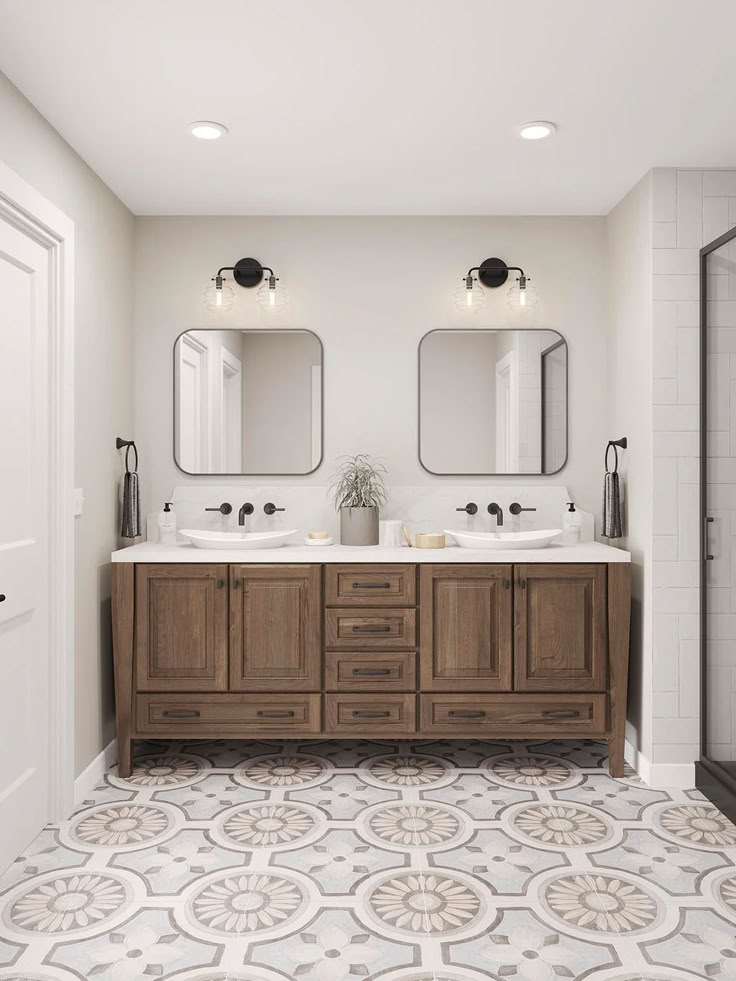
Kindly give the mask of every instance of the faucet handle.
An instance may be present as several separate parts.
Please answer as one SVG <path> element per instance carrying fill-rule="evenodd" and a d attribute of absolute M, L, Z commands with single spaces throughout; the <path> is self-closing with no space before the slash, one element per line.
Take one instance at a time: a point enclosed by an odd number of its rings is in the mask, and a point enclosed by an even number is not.
<path fill-rule="evenodd" d="M 535 512 L 537 509 L 534 507 L 523 507 L 517 502 L 515 502 L 510 505 L 509 510 L 511 514 L 516 516 L 523 512 Z"/>
<path fill-rule="evenodd" d="M 229 515 L 232 511 L 232 504 L 225 502 L 217 507 L 210 507 L 203 509 L 206 511 L 210 511 L 212 512 L 217 511 L 224 515 Z"/>
<path fill-rule="evenodd" d="M 276 512 L 282 512 L 286 510 L 285 508 L 281 507 L 276 507 L 274 503 L 269 502 L 264 505 L 264 511 L 268 516 L 272 515 Z"/>
<path fill-rule="evenodd" d="M 455 508 L 459 512 L 464 512 L 470 515 L 474 515 L 478 512 L 478 507 L 474 502 L 470 502 L 464 507 Z"/>

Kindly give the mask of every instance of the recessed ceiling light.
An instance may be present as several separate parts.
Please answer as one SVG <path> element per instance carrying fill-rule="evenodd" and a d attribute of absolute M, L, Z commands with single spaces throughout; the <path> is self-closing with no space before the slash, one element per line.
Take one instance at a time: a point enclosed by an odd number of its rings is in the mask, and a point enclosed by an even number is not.
<path fill-rule="evenodd" d="M 220 123 L 212 121 L 202 120 L 189 123 L 189 128 L 191 135 L 199 139 L 206 140 L 215 140 L 228 133 L 227 127 Z"/>
<path fill-rule="evenodd" d="M 530 140 L 537 140 L 546 138 L 553 134 L 556 130 L 556 126 L 553 122 L 547 121 L 539 120 L 522 124 L 519 129 L 519 134 L 522 138 Z"/>

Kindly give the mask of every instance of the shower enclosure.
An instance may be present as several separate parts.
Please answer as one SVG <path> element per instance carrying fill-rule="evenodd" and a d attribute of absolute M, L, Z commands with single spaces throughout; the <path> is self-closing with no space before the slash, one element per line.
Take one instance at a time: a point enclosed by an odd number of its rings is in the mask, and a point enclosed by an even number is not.
<path fill-rule="evenodd" d="M 736 227 L 700 250 L 700 507 L 701 511 L 700 588 L 701 719 L 701 759 L 696 765 L 696 784 L 701 791 L 736 822 Z"/>

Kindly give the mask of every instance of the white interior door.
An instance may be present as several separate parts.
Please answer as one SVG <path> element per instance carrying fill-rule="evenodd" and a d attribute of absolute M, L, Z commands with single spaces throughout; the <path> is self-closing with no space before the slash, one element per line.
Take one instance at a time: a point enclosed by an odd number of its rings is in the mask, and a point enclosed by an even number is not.
<path fill-rule="evenodd" d="M 241 360 L 221 345 L 220 350 L 220 409 L 219 432 L 221 458 L 219 462 L 219 471 L 225 474 L 239 474 L 242 469 L 242 379 Z"/>
<path fill-rule="evenodd" d="M 208 400 L 209 385 L 208 368 L 208 347 L 190 332 L 181 336 L 178 343 L 177 374 L 177 422 L 176 431 L 178 464 L 185 471 L 196 474 L 210 471 L 210 452 Z"/>
<path fill-rule="evenodd" d="M 0 771 L 0 870 L 13 860 L 45 824 L 50 815 L 49 722 L 51 711 L 49 678 L 53 675 L 50 655 L 49 604 L 49 406 L 50 368 L 48 342 L 50 326 L 49 251 L 5 218 L 0 216 L 0 417 L 3 421 L 0 466 L 2 477 L 2 505 L 0 509 L 0 736 L 0 744 L 4 749 Z"/>
<path fill-rule="evenodd" d="M 496 415 L 496 473 L 519 473 L 518 400 L 518 376 L 516 352 L 511 351 L 496 363 L 495 369 Z"/>

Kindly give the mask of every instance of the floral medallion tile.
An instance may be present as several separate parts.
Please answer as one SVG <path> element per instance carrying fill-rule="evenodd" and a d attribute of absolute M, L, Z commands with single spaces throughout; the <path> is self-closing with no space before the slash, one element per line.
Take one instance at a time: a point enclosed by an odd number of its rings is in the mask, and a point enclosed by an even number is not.
<path fill-rule="evenodd" d="M 601 969 L 618 967 L 621 963 L 612 944 L 577 939 L 547 925 L 530 909 L 509 909 L 500 914 L 496 921 L 482 934 L 470 940 L 446 944 L 447 957 L 451 965 L 485 968 L 486 977 L 511 978 L 515 981 L 550 981 L 583 978 Z"/>
<path fill-rule="evenodd" d="M 510 788 L 499 786 L 486 777 L 483 772 L 461 774 L 455 777 L 451 783 L 441 787 L 420 791 L 420 797 L 425 803 L 444 802 L 453 805 L 475 820 L 495 820 L 509 806 L 526 801 L 534 801 L 538 799 L 536 793 L 514 787 Z"/>
<path fill-rule="evenodd" d="M 387 976 L 386 981 L 488 981 L 489 976 L 487 972 L 478 973 L 474 971 L 463 971 L 449 970 L 443 965 L 437 971 L 433 958 L 427 958 L 429 962 L 425 968 L 419 971 L 401 972 Z"/>
<path fill-rule="evenodd" d="M 663 808 L 654 815 L 654 824 L 658 831 L 672 840 L 698 848 L 715 850 L 736 847 L 736 827 L 716 808 L 710 804 L 691 803 L 693 804 L 675 805 Z"/>
<path fill-rule="evenodd" d="M 411 745 L 412 752 L 419 754 L 428 754 L 442 759 L 455 767 L 468 768 L 478 768 L 495 756 L 508 754 L 512 748 L 511 743 L 497 743 L 478 740 L 437 740 L 417 742 Z"/>
<path fill-rule="evenodd" d="M 235 782 L 232 775 L 211 771 L 198 782 L 189 786 L 156 791 L 151 798 L 152 803 L 159 802 L 175 806 L 181 810 L 188 821 L 208 821 L 224 810 L 240 803 L 244 804 L 267 799 L 270 791 L 249 788 Z"/>
<path fill-rule="evenodd" d="M 193 783 L 203 775 L 209 764 L 202 758 L 181 754 L 183 755 L 157 755 L 135 760 L 131 776 L 124 779 L 117 776 L 110 778 L 112 782 L 127 788 L 134 787 L 141 789 L 156 789 Z"/>
<path fill-rule="evenodd" d="M 397 744 L 378 741 L 364 740 L 324 740 L 320 741 L 309 741 L 299 744 L 298 751 L 319 757 L 335 767 L 357 768 L 361 766 L 364 761 L 380 754 L 387 754 L 396 753 L 398 748 Z"/>
<path fill-rule="evenodd" d="M 377 978 L 396 968 L 417 965 L 421 962 L 419 948 L 414 944 L 386 938 L 365 927 L 348 910 L 317 910 L 312 918 L 296 933 L 287 935 L 280 939 L 257 941 L 248 951 L 248 965 L 261 965 L 278 972 L 278 977 L 306 979 L 310 981 L 347 981 L 352 978 Z"/>
<path fill-rule="evenodd" d="M 328 780 L 316 787 L 300 790 L 288 791 L 285 796 L 290 802 L 311 804 L 321 809 L 325 816 L 335 820 L 352 820 L 366 808 L 380 802 L 395 801 L 400 798 L 400 792 L 367 784 L 357 775 L 350 773 L 341 774 L 335 770 Z"/>
<path fill-rule="evenodd" d="M 205 931 L 213 935 L 232 938 L 241 934 L 254 935 L 278 927 L 286 931 L 308 908 L 310 895 L 305 886 L 291 875 L 253 872 L 238 874 L 220 874 L 210 878 L 206 884 L 198 885 L 185 907 L 184 914 L 195 931 Z"/>
<path fill-rule="evenodd" d="M 548 880 L 540 889 L 540 899 L 550 921 L 565 929 L 576 928 L 583 933 L 595 935 L 634 936 L 651 931 L 663 921 L 666 911 L 664 904 L 642 880 L 615 874 L 597 873 L 570 873 Z"/>
<path fill-rule="evenodd" d="M 448 764 L 440 758 L 407 754 L 403 755 L 386 756 L 371 760 L 366 764 L 364 772 L 367 778 L 379 784 L 396 788 L 423 787 L 443 781 L 452 771 Z"/>
<path fill-rule="evenodd" d="M 69 969 L 79 977 L 105 981 L 142 981 L 147 978 L 169 978 L 189 969 L 217 964 L 222 950 L 221 945 L 186 934 L 173 920 L 169 910 L 142 909 L 133 917 L 110 932 L 72 942 L 63 942 L 54 947 L 48 958 L 48 963 Z"/>
<path fill-rule="evenodd" d="M 209 761 L 212 766 L 221 769 L 235 769 L 251 758 L 265 755 L 274 756 L 281 755 L 284 745 L 279 741 L 272 742 L 249 740 L 218 740 L 201 742 L 195 741 L 186 744 L 191 752 Z"/>
<path fill-rule="evenodd" d="M 276 789 L 291 788 L 314 784 L 323 779 L 332 771 L 325 761 L 315 757 L 286 754 L 277 756 L 269 756 L 253 759 L 243 764 L 235 774 L 235 780 L 245 785 L 265 789 Z"/>
<path fill-rule="evenodd" d="M 107 775 L 102 781 L 86 794 L 84 798 L 75 809 L 74 814 L 80 813 L 87 808 L 106 803 L 110 804 L 120 802 L 129 801 L 135 796 L 136 791 L 129 788 L 125 788 L 115 785 L 109 781 Z"/>
<path fill-rule="evenodd" d="M 363 896 L 363 910 L 383 933 L 390 929 L 400 935 L 413 937 L 434 936 L 445 938 L 477 928 L 487 913 L 486 887 L 478 882 L 454 872 L 440 870 L 428 873 L 414 871 L 397 874 L 370 884 Z"/>
<path fill-rule="evenodd" d="M 577 805 L 561 803 L 538 803 L 522 807 L 505 816 L 505 824 L 510 834 L 517 838 L 541 847 L 586 848 L 605 844 L 614 835 L 614 827 L 610 820 L 600 812 Z"/>
<path fill-rule="evenodd" d="M 736 921 L 736 874 L 732 871 L 716 883 L 714 889 L 714 894 L 722 907 L 721 912 L 726 912 L 724 913 Z"/>
<path fill-rule="evenodd" d="M 251 856 L 247 851 L 227 849 L 214 842 L 206 831 L 185 829 L 163 843 L 133 851 L 116 854 L 110 862 L 110 867 L 125 869 L 139 875 L 145 883 L 148 894 L 154 896 L 178 894 L 195 880 L 215 871 L 229 869 L 234 873 L 242 871 L 249 864 Z"/>
<path fill-rule="evenodd" d="M 264 803 L 236 808 L 221 816 L 218 822 L 217 829 L 218 838 L 232 848 L 242 849 L 259 848 L 282 848 L 291 846 L 317 833 L 322 822 L 319 813 L 307 807 L 290 803 Z"/>
<path fill-rule="evenodd" d="M 16 943 L 4 938 L 0 937 L 0 968 L 8 968 L 15 964 L 26 949 L 27 945 L 23 943 Z M 14 976 L 11 972 L 11 977 Z"/>
<path fill-rule="evenodd" d="M 169 811 L 160 806 L 147 803 L 125 802 L 89 809 L 73 820 L 68 832 L 71 841 L 85 847 L 107 848 L 142 847 L 165 838 L 173 831 L 176 821 L 175 816 Z"/>
<path fill-rule="evenodd" d="M 309 846 L 277 855 L 271 859 L 271 865 L 295 870 L 307 875 L 326 896 L 353 894 L 356 886 L 372 874 L 388 869 L 408 866 L 409 860 L 407 855 L 378 848 L 375 844 L 364 842 L 353 830 L 331 830 L 317 842 Z"/>
<path fill-rule="evenodd" d="M 82 867 L 89 861 L 90 853 L 70 848 L 59 842 L 59 829 L 49 828 L 43 831 L 5 871 L 0 878 L 0 896 L 18 883 L 52 870 L 61 870 L 72 867 Z"/>
<path fill-rule="evenodd" d="M 670 800 L 667 792 L 649 789 L 643 785 L 637 786 L 614 779 L 605 774 L 586 774 L 578 785 L 569 789 L 553 790 L 553 795 L 556 799 L 581 803 L 602 812 L 618 820 L 640 820 L 647 809 L 653 805 Z"/>
<path fill-rule="evenodd" d="M 108 872 L 89 872 L 81 870 L 54 872 L 30 880 L 8 897 L 7 902 L 2 911 L 2 921 L 5 928 L 17 934 L 30 935 L 42 935 L 72 933 L 97 924 L 106 924 L 118 919 L 132 904 L 132 888 L 127 881 Z"/>
<path fill-rule="evenodd" d="M 607 765 L 608 757 L 608 748 L 607 743 L 596 740 L 549 740 L 549 741 L 529 743 L 528 750 L 530 754 L 538 754 L 564 759 L 575 767 L 586 768 L 601 768 Z"/>
<path fill-rule="evenodd" d="M 499 830 L 477 830 L 472 839 L 462 846 L 431 857 L 431 864 L 444 870 L 457 869 L 483 880 L 493 894 L 514 895 L 524 894 L 530 879 L 542 872 L 555 868 L 561 868 L 569 864 L 563 853 L 533 848 L 515 841 Z"/>
<path fill-rule="evenodd" d="M 589 856 L 592 863 L 604 870 L 623 870 L 645 878 L 673 896 L 699 895 L 702 880 L 707 873 L 731 864 L 723 854 L 718 852 L 699 851 L 663 838 L 650 829 L 633 829 L 625 832 L 621 844 Z"/>
<path fill-rule="evenodd" d="M 408 802 L 400 804 L 380 805 L 361 815 L 360 827 L 362 836 L 385 847 L 401 849 L 412 848 L 438 849 L 450 847 L 471 833 L 470 823 L 460 810 L 441 805 Z"/>
<path fill-rule="evenodd" d="M 538 755 L 510 755 L 493 759 L 489 762 L 488 771 L 494 781 L 509 787 L 528 789 L 553 789 L 568 785 L 577 778 L 575 771 L 562 760 Z"/>
<path fill-rule="evenodd" d="M 680 912 L 680 917 L 675 929 L 663 938 L 640 944 L 645 960 L 656 967 L 669 967 L 686 970 L 698 978 L 715 979 L 719 981 L 732 981 L 736 976 L 736 926 L 711 909 L 693 909 L 683 908 Z"/>

